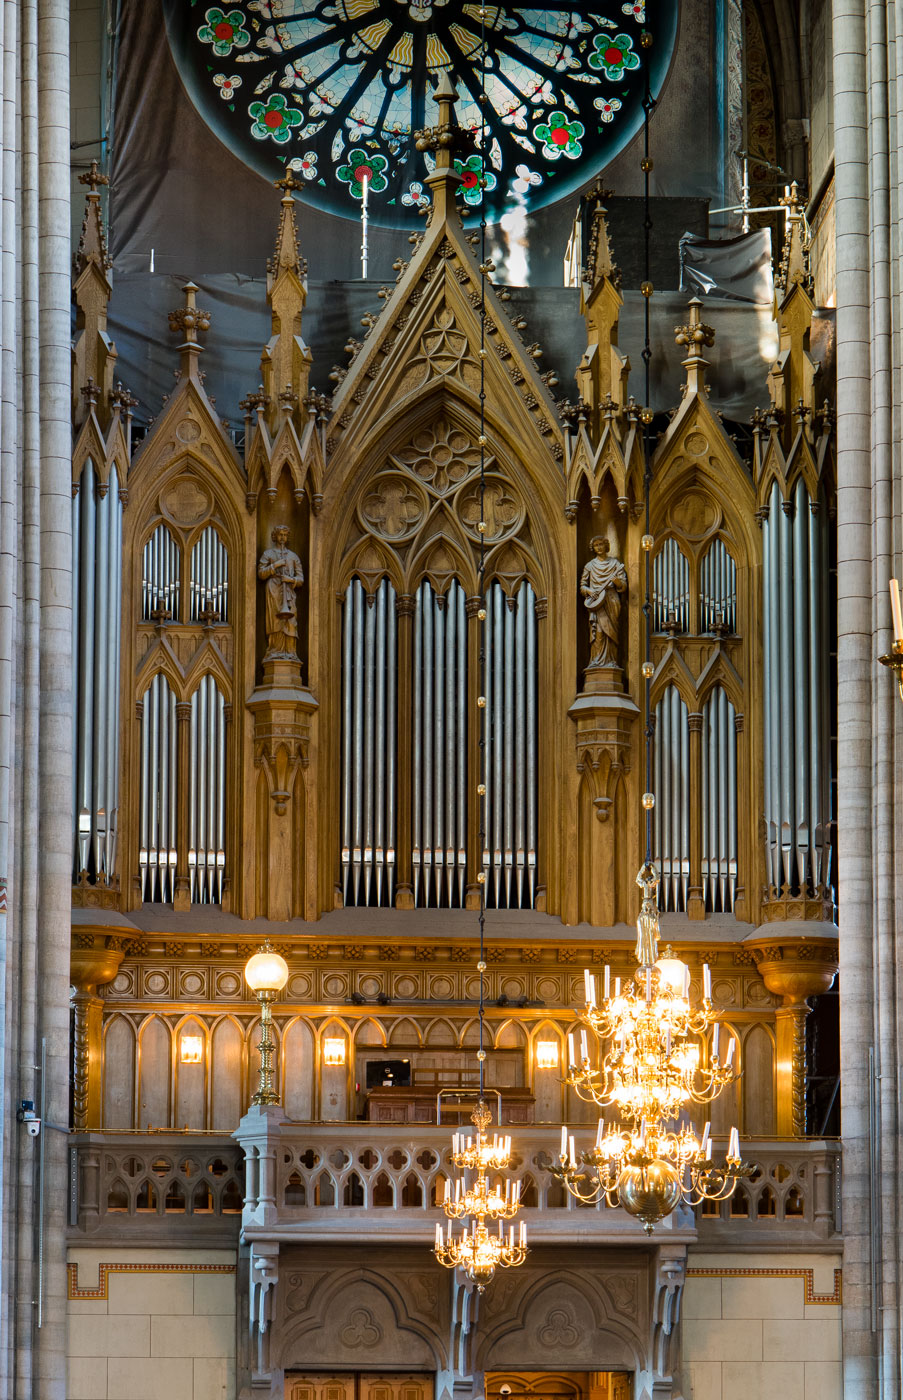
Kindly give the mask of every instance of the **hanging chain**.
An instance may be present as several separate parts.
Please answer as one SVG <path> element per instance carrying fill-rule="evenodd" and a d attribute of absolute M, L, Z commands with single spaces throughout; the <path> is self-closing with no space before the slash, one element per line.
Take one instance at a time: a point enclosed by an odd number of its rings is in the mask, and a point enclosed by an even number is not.
<path fill-rule="evenodd" d="M 479 558 L 478 562 L 479 594 L 479 690 L 482 712 L 479 743 L 480 763 L 479 875 L 479 1078 L 480 1099 L 484 1094 L 486 1053 L 484 1044 L 485 994 L 485 931 L 487 864 L 484 857 L 487 838 L 488 745 L 487 736 L 490 719 L 486 704 L 486 670 L 487 598 L 485 574 L 485 465 L 486 459 L 485 398 L 486 314 L 486 261 L 485 158 L 487 134 L 486 119 L 486 66 L 487 62 L 486 7 L 480 6 L 480 281 L 479 424 L 480 471 L 479 482 Z"/>
<path fill-rule="evenodd" d="M 643 127 L 643 155 L 641 166 L 644 177 L 644 278 L 641 289 L 644 297 L 644 344 L 642 354 L 644 370 L 643 448 L 644 454 L 644 529 L 643 546 L 645 555 L 643 612 L 645 625 L 644 660 L 643 668 L 644 694 L 645 787 L 643 803 L 645 823 L 645 866 L 651 866 L 653 858 L 653 810 L 654 796 L 652 790 L 654 729 L 651 710 L 652 661 L 652 543 L 650 507 L 652 477 L 651 344 L 651 298 L 654 290 L 651 278 L 651 238 L 652 230 L 650 180 L 653 164 L 650 155 L 650 120 L 656 104 L 650 88 L 650 64 L 644 64 Z M 640 37 L 641 46 L 647 50 L 651 45 L 652 35 L 644 30 Z"/>

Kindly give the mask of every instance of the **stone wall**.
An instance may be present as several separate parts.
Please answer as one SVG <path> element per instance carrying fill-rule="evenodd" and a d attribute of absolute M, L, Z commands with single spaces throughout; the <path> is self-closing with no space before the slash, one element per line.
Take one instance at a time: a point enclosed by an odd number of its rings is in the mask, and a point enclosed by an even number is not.
<path fill-rule="evenodd" d="M 68 1277 L 69 1344 L 68 1400 L 200 1400 L 231 1400 L 235 1393 L 236 1256 L 233 1250 L 70 1249 Z"/>
<path fill-rule="evenodd" d="M 841 1256 L 796 1253 L 748 1254 L 709 1254 L 693 1251 L 689 1258 L 684 1292 L 682 1334 L 683 1396 L 689 1400 L 819 1400 L 840 1400 L 842 1389 L 841 1350 Z"/>

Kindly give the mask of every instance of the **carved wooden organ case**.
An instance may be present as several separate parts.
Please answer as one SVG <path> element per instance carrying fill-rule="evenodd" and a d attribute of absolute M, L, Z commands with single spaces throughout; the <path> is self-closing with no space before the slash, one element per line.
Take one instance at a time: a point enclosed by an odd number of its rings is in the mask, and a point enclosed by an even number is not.
<path fill-rule="evenodd" d="M 193 284 L 169 323 L 180 339 L 174 389 L 140 445 L 131 443 L 131 397 L 115 384 L 115 352 L 105 328 L 111 288 L 96 176 L 91 177 L 75 292 L 73 520 L 77 593 L 74 902 L 129 911 L 146 902 L 219 905 L 245 918 L 313 919 L 338 906 L 475 907 L 480 867 L 486 867 L 489 907 L 530 909 L 608 927 L 634 919 L 641 848 L 643 429 L 617 333 L 620 304 L 599 195 L 584 200 L 581 307 L 588 331 L 575 404 L 558 403 L 501 290 L 488 281 L 485 371 L 487 606 L 486 708 L 477 706 L 481 272 L 454 205 L 454 173 L 437 162 L 429 223 L 340 370 L 332 400 L 310 389 L 311 356 L 300 333 L 307 291 L 290 187 L 283 190 L 267 284 L 273 331 L 261 359 L 261 386 L 244 400 L 245 435 L 240 451 L 204 388 L 201 339 L 210 324 Z M 755 422 L 743 456 L 710 401 L 705 371 L 714 336 L 694 302 L 676 336 L 686 376 L 675 412 L 654 424 L 653 555 L 655 850 L 663 909 L 697 920 L 729 914 L 744 922 L 832 918 L 831 721 L 829 699 L 832 459 L 830 411 L 819 406 L 801 220 L 793 209 L 780 281 L 780 354 L 767 381 L 772 405 Z M 616 663 L 603 672 L 589 664 L 588 618 L 578 584 L 597 535 L 627 570 Z M 288 652 L 269 654 L 265 589 L 257 568 L 279 525 L 303 574 Z M 486 742 L 489 821 L 483 851 L 477 839 L 480 738 Z"/>

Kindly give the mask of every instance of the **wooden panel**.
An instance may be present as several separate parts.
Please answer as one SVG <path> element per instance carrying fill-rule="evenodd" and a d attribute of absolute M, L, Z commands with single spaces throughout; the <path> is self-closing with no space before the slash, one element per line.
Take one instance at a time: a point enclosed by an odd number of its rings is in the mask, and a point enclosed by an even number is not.
<path fill-rule="evenodd" d="M 106 1033 L 104 1047 L 103 1080 L 103 1128 L 108 1129 L 130 1129 L 134 1127 L 134 1098 L 135 1036 L 131 1024 L 122 1017 L 117 1017 L 111 1021 Z"/>
<path fill-rule="evenodd" d="M 285 1400 L 433 1400 L 433 1377 L 427 1374 L 405 1373 L 339 1373 L 325 1374 L 285 1375 Z"/>
<path fill-rule="evenodd" d="M 242 1115 L 241 1082 L 243 1040 L 239 1027 L 230 1019 L 224 1019 L 216 1026 L 211 1039 L 211 1129 L 219 1131 L 234 1131 Z"/>
<path fill-rule="evenodd" d="M 309 1122 L 313 1117 L 314 1100 L 313 1096 L 314 1048 L 312 1033 L 306 1022 L 296 1021 L 287 1028 L 283 1044 L 284 1101 L 286 1116 L 296 1121 Z"/>
<path fill-rule="evenodd" d="M 425 1374 L 373 1374 L 361 1373 L 358 1378 L 358 1400 L 432 1400 L 433 1392 L 433 1377 Z"/>
<path fill-rule="evenodd" d="M 744 1044 L 743 1080 L 743 1130 L 747 1135 L 772 1136 L 776 1130 L 775 1117 L 774 1044 L 767 1030 L 761 1026 L 755 1026 L 749 1031 Z"/>
<path fill-rule="evenodd" d="M 333 1374 L 287 1375 L 285 1379 L 285 1400 L 355 1400 L 355 1376 L 351 1373 Z"/>
<path fill-rule="evenodd" d="M 140 1035 L 139 1094 L 137 1125 L 142 1131 L 151 1126 L 158 1128 L 170 1126 L 171 1040 L 170 1029 L 160 1017 L 153 1017 L 144 1027 Z"/>

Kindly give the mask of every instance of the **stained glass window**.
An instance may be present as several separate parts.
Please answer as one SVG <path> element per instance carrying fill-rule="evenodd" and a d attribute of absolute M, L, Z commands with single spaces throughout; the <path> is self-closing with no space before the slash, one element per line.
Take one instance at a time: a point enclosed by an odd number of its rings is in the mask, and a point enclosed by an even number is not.
<path fill-rule="evenodd" d="M 458 121 L 477 137 L 477 151 L 458 162 L 464 206 L 477 207 L 484 177 L 489 218 L 514 202 L 534 209 L 571 193 L 606 165 L 640 127 L 646 64 L 654 93 L 660 88 L 674 47 L 678 0 L 606 0 L 590 12 L 553 3 L 540 10 L 485 6 L 487 139 L 480 141 L 481 16 L 479 6 L 447 0 L 245 0 L 233 7 L 208 5 L 205 0 L 164 0 L 170 44 L 193 101 L 220 139 L 262 174 L 274 176 L 291 166 L 313 204 L 356 218 L 365 197 L 372 220 L 392 227 L 412 223 L 429 199 L 430 153 L 417 153 L 413 134 L 436 120 L 430 93 L 441 71 L 449 71 L 459 89 Z M 645 30 L 652 36 L 651 46 L 640 42 Z"/>

